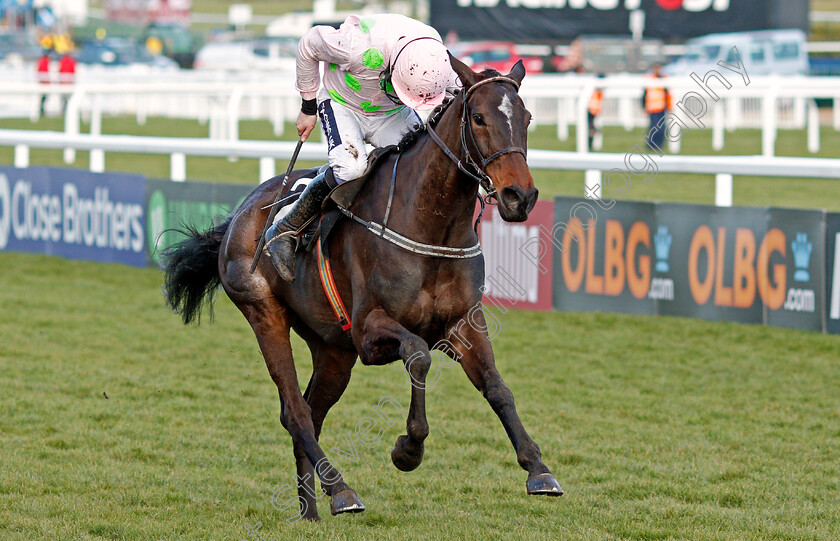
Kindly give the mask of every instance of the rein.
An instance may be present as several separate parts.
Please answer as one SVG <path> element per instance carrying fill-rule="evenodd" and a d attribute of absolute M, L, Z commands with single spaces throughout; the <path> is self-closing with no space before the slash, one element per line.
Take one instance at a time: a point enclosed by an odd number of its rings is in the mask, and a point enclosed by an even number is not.
<path fill-rule="evenodd" d="M 508 147 L 498 151 L 485 158 L 478 149 L 472 129 L 469 123 L 469 99 L 475 89 L 484 84 L 493 82 L 510 83 L 518 90 L 520 85 L 513 79 L 501 75 L 482 80 L 469 87 L 464 96 L 460 124 L 460 136 L 461 144 L 466 154 L 465 163 L 454 154 L 439 137 L 430 124 L 425 127 L 431 138 L 456 165 L 461 172 L 477 181 L 487 194 L 486 199 L 497 197 L 497 192 L 490 177 L 485 171 L 486 166 L 494 160 L 504 155 L 516 152 L 527 158 L 526 151 L 520 147 Z M 397 167 L 401 153 L 396 158 L 392 172 L 389 196 L 383 224 L 365 220 L 344 207 L 338 206 L 339 210 L 347 217 L 360 224 L 376 235 L 398 246 L 416 254 L 433 257 L 453 259 L 466 259 L 476 257 L 482 253 L 480 243 L 464 248 L 457 248 L 421 243 L 408 238 L 387 227 L 395 188 Z M 473 228 L 476 232 L 485 208 L 485 198 L 477 195 L 482 208 Z M 471 146 L 478 156 L 479 164 L 474 160 L 470 151 Z M 468 144 L 468 135 L 472 145 Z"/>

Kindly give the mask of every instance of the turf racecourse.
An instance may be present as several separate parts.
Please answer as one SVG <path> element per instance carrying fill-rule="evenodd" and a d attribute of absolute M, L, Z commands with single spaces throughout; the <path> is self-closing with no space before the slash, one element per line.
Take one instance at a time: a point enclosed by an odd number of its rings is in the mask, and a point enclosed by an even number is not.
<path fill-rule="evenodd" d="M 357 367 L 347 392 L 327 419 L 321 441 L 369 508 L 364 514 L 332 517 L 322 504 L 322 524 L 288 523 L 293 513 L 272 507 L 272 494 L 295 481 L 290 439 L 279 423 L 279 402 L 248 325 L 222 292 L 217 301 L 214 322 L 186 328 L 162 306 L 159 271 L 17 254 L 1 254 L 3 285 L 0 297 L 0 539 L 249 539 L 245 526 L 260 523 L 263 538 L 290 539 L 836 539 L 840 528 L 840 337 L 745 325 L 617 315 L 512 312 L 498 315 L 503 329 L 495 343 L 499 368 L 515 394 L 521 416 L 567 493 L 558 500 L 525 495 L 525 479 L 498 419 L 457 366 L 443 370 L 438 384 L 428 393 L 429 436 L 424 463 L 414 473 L 400 473 L 389 462 L 389 448 L 405 427 L 402 415 L 377 443 L 366 445 L 354 439 L 354 426 L 385 395 L 407 406 L 410 388 L 400 366 Z M 307 381 L 310 363 L 300 341 L 295 341 L 300 380 Z M 357 460 L 343 459 L 332 448 L 348 451 L 347 435 L 356 442 Z"/>

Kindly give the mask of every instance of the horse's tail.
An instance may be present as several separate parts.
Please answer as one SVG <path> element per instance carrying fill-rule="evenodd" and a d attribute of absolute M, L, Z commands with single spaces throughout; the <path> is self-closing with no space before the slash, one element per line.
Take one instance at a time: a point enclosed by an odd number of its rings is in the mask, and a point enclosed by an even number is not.
<path fill-rule="evenodd" d="M 202 305 L 207 304 L 211 309 L 210 314 L 212 318 L 212 305 L 216 290 L 220 283 L 220 277 L 218 273 L 218 261 L 220 245 L 232 219 L 229 218 L 218 226 L 202 232 L 191 226 L 186 226 L 179 231 L 186 235 L 185 239 L 165 249 L 161 254 L 162 268 L 165 274 L 164 293 L 168 306 L 182 317 L 184 324 L 188 324 L 194 321 L 199 322 Z"/>

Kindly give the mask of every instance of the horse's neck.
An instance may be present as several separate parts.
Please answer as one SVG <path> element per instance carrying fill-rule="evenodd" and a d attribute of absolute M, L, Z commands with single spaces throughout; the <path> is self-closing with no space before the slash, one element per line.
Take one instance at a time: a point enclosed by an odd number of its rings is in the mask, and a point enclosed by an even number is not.
<path fill-rule="evenodd" d="M 456 165 L 425 132 L 412 147 L 399 159 L 393 209 L 390 216 L 388 226 L 403 231 L 413 230 L 415 240 L 426 243 L 459 246 L 474 241 L 473 221 L 478 183 L 461 174 Z M 457 157 L 461 155 L 457 111 L 453 110 L 447 112 L 434 129 L 444 142 Z M 390 171 L 387 179 L 390 184 Z"/>

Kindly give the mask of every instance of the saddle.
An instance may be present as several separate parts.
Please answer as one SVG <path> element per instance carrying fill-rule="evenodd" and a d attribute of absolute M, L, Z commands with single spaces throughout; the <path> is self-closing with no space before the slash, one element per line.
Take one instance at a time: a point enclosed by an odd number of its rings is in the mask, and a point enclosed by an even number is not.
<path fill-rule="evenodd" d="M 311 251 L 320 238 L 324 242 L 335 225 L 344 215 L 337 208 L 349 208 L 353 203 L 371 175 L 382 160 L 392 153 L 398 150 L 396 144 L 375 149 L 369 153 L 367 166 L 363 175 L 356 179 L 342 183 L 332 190 L 327 198 L 323 201 L 321 214 L 314 219 L 304 230 L 301 235 L 296 250 L 302 250 Z M 307 183 L 296 183 L 286 197 L 287 201 L 276 215 L 275 222 L 285 215 L 284 210 L 291 207 L 305 188 Z M 329 165 L 325 165 L 310 170 L 298 179 L 311 179 L 322 172 Z"/>
<path fill-rule="evenodd" d="M 327 202 L 331 201 L 342 207 L 347 208 L 353 203 L 369 177 L 385 157 L 398 150 L 397 144 L 375 149 L 369 153 L 367 167 L 362 176 L 355 180 L 343 183 L 334 188 L 325 202 L 324 208 L 327 208 Z"/>

